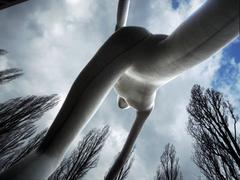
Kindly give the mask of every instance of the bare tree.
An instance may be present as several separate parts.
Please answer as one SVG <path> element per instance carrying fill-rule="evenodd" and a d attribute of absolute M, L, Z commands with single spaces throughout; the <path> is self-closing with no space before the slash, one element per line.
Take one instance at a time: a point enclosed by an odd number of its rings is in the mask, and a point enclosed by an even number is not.
<path fill-rule="evenodd" d="M 126 179 L 129 173 L 133 163 L 134 159 L 134 153 L 133 155 L 134 150 L 134 148 L 129 155 L 128 156 L 128 157 L 124 163 L 124 164 L 120 170 L 117 174 L 117 176 L 112 180 L 122 180 Z"/>
<path fill-rule="evenodd" d="M 165 146 L 165 150 L 163 153 L 160 158 L 160 164 L 158 170 L 157 168 L 156 178 L 154 179 L 159 180 L 182 180 L 182 174 L 180 170 L 179 160 L 180 159 L 176 157 L 176 151 L 174 145 L 170 145 L 169 143 Z"/>
<path fill-rule="evenodd" d="M 3 49 L 0 49 L 0 56 L 2 56 L 8 53 L 7 52 L 7 51 Z"/>
<path fill-rule="evenodd" d="M 99 159 L 99 154 L 104 145 L 106 139 L 107 139 L 109 132 L 109 126 L 105 126 L 104 128 L 100 130 L 94 129 L 89 132 L 83 139 L 83 140 L 79 142 L 77 149 L 72 152 L 70 156 L 64 159 L 61 164 L 57 169 L 49 178 L 49 180 L 71 180 L 80 179 L 91 169 L 96 167 Z"/>
<path fill-rule="evenodd" d="M 6 160 L 4 168 L 5 170 L 7 169 L 14 165 L 29 154 L 38 148 L 40 143 L 41 143 L 44 137 L 47 132 L 47 129 L 46 129 L 38 133 L 33 137 L 29 138 L 30 140 L 22 147 L 17 150 L 16 151 L 12 156 L 8 156 L 7 161 Z"/>
<path fill-rule="evenodd" d="M 23 74 L 22 70 L 15 68 L 10 68 L 12 69 L 8 69 L 1 71 L 0 72 L 0 84 L 3 84 L 10 81 L 15 79 L 19 77 Z"/>
<path fill-rule="evenodd" d="M 55 106 L 58 101 L 58 97 L 55 95 L 48 96 L 35 96 L 21 97 L 9 100 L 5 102 L 0 104 L 0 168 L 2 172 L 8 163 L 10 157 L 15 157 L 15 153 L 19 151 L 25 144 L 26 139 L 34 137 L 36 130 L 35 124 L 44 113 Z"/>
<path fill-rule="evenodd" d="M 23 71 L 21 69 L 15 68 L 9 68 L 11 69 L 7 69 L 0 71 L 0 85 L 6 83 L 19 77 L 23 74 Z M 7 54 L 7 51 L 3 49 L 0 49 L 0 56 L 3 56 Z"/>
<path fill-rule="evenodd" d="M 234 109 L 230 103 L 224 97 L 221 93 L 213 89 L 209 89 L 205 90 L 198 85 L 195 85 L 192 89 L 190 102 L 187 108 L 189 114 L 188 131 L 194 140 L 194 147 L 195 151 L 194 154 L 193 159 L 196 165 L 200 168 L 202 172 L 208 179 L 213 180 L 240 180 L 240 146 L 239 142 L 237 138 L 237 130 L 236 126 L 239 119 L 237 115 L 234 113 Z"/>
<path fill-rule="evenodd" d="M 11 167 L 27 155 L 37 148 L 47 131 L 47 130 L 37 133 L 37 128 L 35 124 L 43 115 L 47 111 L 55 106 L 58 102 L 58 97 L 55 95 L 51 95 L 49 96 L 33 96 L 21 97 L 9 100 L 5 102 L 0 104 L 0 173 Z M 22 70 L 17 68 L 5 69 L 7 70 L 0 71 L 0 85 L 1 85 L 19 77 L 23 74 Z M 7 51 L 0 49 L 0 56 L 7 54 Z"/>

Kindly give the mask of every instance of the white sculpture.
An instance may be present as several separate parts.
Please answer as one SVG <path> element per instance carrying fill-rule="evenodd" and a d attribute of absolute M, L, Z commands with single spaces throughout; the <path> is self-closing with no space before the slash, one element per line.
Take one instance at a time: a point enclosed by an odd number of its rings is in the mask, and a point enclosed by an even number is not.
<path fill-rule="evenodd" d="M 46 179 L 57 167 L 61 161 L 67 149 L 79 131 L 82 129 L 95 113 L 99 106 L 113 86 L 119 95 L 119 107 L 123 108 L 130 106 L 138 111 L 138 116 L 122 152 L 127 153 L 134 142 L 144 122 L 154 105 L 154 101 L 158 88 L 162 86 L 177 76 L 184 71 L 203 61 L 230 42 L 239 35 L 239 11 L 238 0 L 208 0 L 203 6 L 182 24 L 169 36 L 163 35 L 155 35 L 140 27 L 125 27 L 120 29 L 109 38 L 79 75 L 73 85 L 62 107 L 40 147 L 34 152 L 27 157 L 12 168 L 0 175 L 0 179 L 21 179 L 25 180 Z M 129 0 L 123 0 L 118 17 L 117 29 L 125 24 L 128 10 Z M 110 177 L 114 177 L 114 171 Z"/>

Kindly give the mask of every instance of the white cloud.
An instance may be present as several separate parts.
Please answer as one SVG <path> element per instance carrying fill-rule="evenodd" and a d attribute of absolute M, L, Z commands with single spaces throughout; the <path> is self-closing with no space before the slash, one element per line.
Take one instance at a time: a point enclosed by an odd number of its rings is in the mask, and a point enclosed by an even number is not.
<path fill-rule="evenodd" d="M 185 1 L 180 1 L 179 8 L 175 10 L 173 9 L 170 1 L 164 0 L 165 1 L 153 0 L 155 1 L 151 1 L 150 8 L 151 6 L 151 13 L 149 18 L 148 27 L 153 33 L 158 33 L 169 34 L 176 29 L 177 25 L 178 26 L 200 6 L 203 2 L 203 0 L 193 0 L 189 3 Z"/>
<path fill-rule="evenodd" d="M 81 0 L 66 0 L 66 6 L 68 14 L 68 18 L 71 20 L 77 19 L 86 20 L 87 20 L 93 17 L 94 15 L 94 13 L 93 12 L 96 7 L 96 2 L 93 0 L 87 0 L 89 1 Z"/>

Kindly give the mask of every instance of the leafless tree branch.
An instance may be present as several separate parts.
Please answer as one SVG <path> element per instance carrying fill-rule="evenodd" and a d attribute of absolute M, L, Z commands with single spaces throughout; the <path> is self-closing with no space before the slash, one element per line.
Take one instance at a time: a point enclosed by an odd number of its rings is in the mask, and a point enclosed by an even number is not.
<path fill-rule="evenodd" d="M 100 130 L 94 129 L 89 132 L 83 139 L 83 140 L 79 142 L 77 149 L 72 152 L 70 156 L 64 159 L 61 164 L 58 168 L 49 178 L 49 180 L 59 180 L 57 179 L 67 180 L 80 179 L 91 169 L 96 167 L 99 159 L 99 154 L 104 145 L 106 139 L 107 139 L 109 132 L 109 126 L 105 126 L 104 128 Z"/>
<path fill-rule="evenodd" d="M 239 143 L 237 139 L 237 130 L 236 125 L 239 119 L 237 115 L 234 114 L 234 109 L 230 103 L 224 98 L 223 94 L 212 89 L 205 90 L 198 85 L 195 85 L 192 90 L 190 102 L 187 108 L 189 115 L 188 130 L 189 134 L 193 137 L 194 141 L 194 146 L 195 152 L 193 158 L 196 165 L 200 168 L 202 172 L 208 179 L 213 180 L 240 180 L 240 148 Z M 230 124 L 233 124 L 233 133 L 230 129 Z"/>
<path fill-rule="evenodd" d="M 182 174 L 180 170 L 179 160 L 180 159 L 176 157 L 176 151 L 174 145 L 170 145 L 169 143 L 165 146 L 165 150 L 163 153 L 160 158 L 160 165 L 158 169 L 157 170 L 156 176 L 155 180 L 182 180 Z"/>
<path fill-rule="evenodd" d="M 2 56 L 8 53 L 7 52 L 7 51 L 3 49 L 0 49 L 0 56 Z"/>
<path fill-rule="evenodd" d="M 3 84 L 15 79 L 21 76 L 22 74 L 23 76 L 23 71 L 19 69 L 15 68 L 11 68 L 13 69 L 8 69 L 1 71 L 0 72 L 0 84 Z"/>
<path fill-rule="evenodd" d="M 30 96 L 22 98 L 22 97 L 9 100 L 5 102 L 0 104 L 0 168 L 2 172 L 10 157 L 14 157 L 16 152 L 20 151 L 20 150 L 25 144 L 26 139 L 34 137 L 36 130 L 35 124 L 44 113 L 55 106 L 58 102 L 58 98 L 55 94 L 50 96 Z"/>

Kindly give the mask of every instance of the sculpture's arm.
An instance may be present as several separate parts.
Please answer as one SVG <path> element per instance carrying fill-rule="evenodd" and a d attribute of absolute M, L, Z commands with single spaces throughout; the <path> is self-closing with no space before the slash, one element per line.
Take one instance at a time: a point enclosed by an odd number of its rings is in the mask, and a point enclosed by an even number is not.
<path fill-rule="evenodd" d="M 236 37 L 239 35 L 239 30 L 240 24 L 239 18 L 240 12 L 239 0 L 207 0 L 207 2 L 201 7 L 183 23 L 163 42 L 157 43 L 157 48 L 158 58 L 161 62 L 158 64 L 161 69 L 162 63 L 161 65 L 162 59 L 166 59 L 164 66 L 174 67 L 171 69 L 177 73 L 178 73 L 189 68 L 190 67 L 201 62 L 213 54 L 226 45 Z"/>
<path fill-rule="evenodd" d="M 119 0 L 117 15 L 117 23 L 115 29 L 116 30 L 117 30 L 125 26 L 127 22 L 129 8 L 130 4 L 130 0 Z"/>

